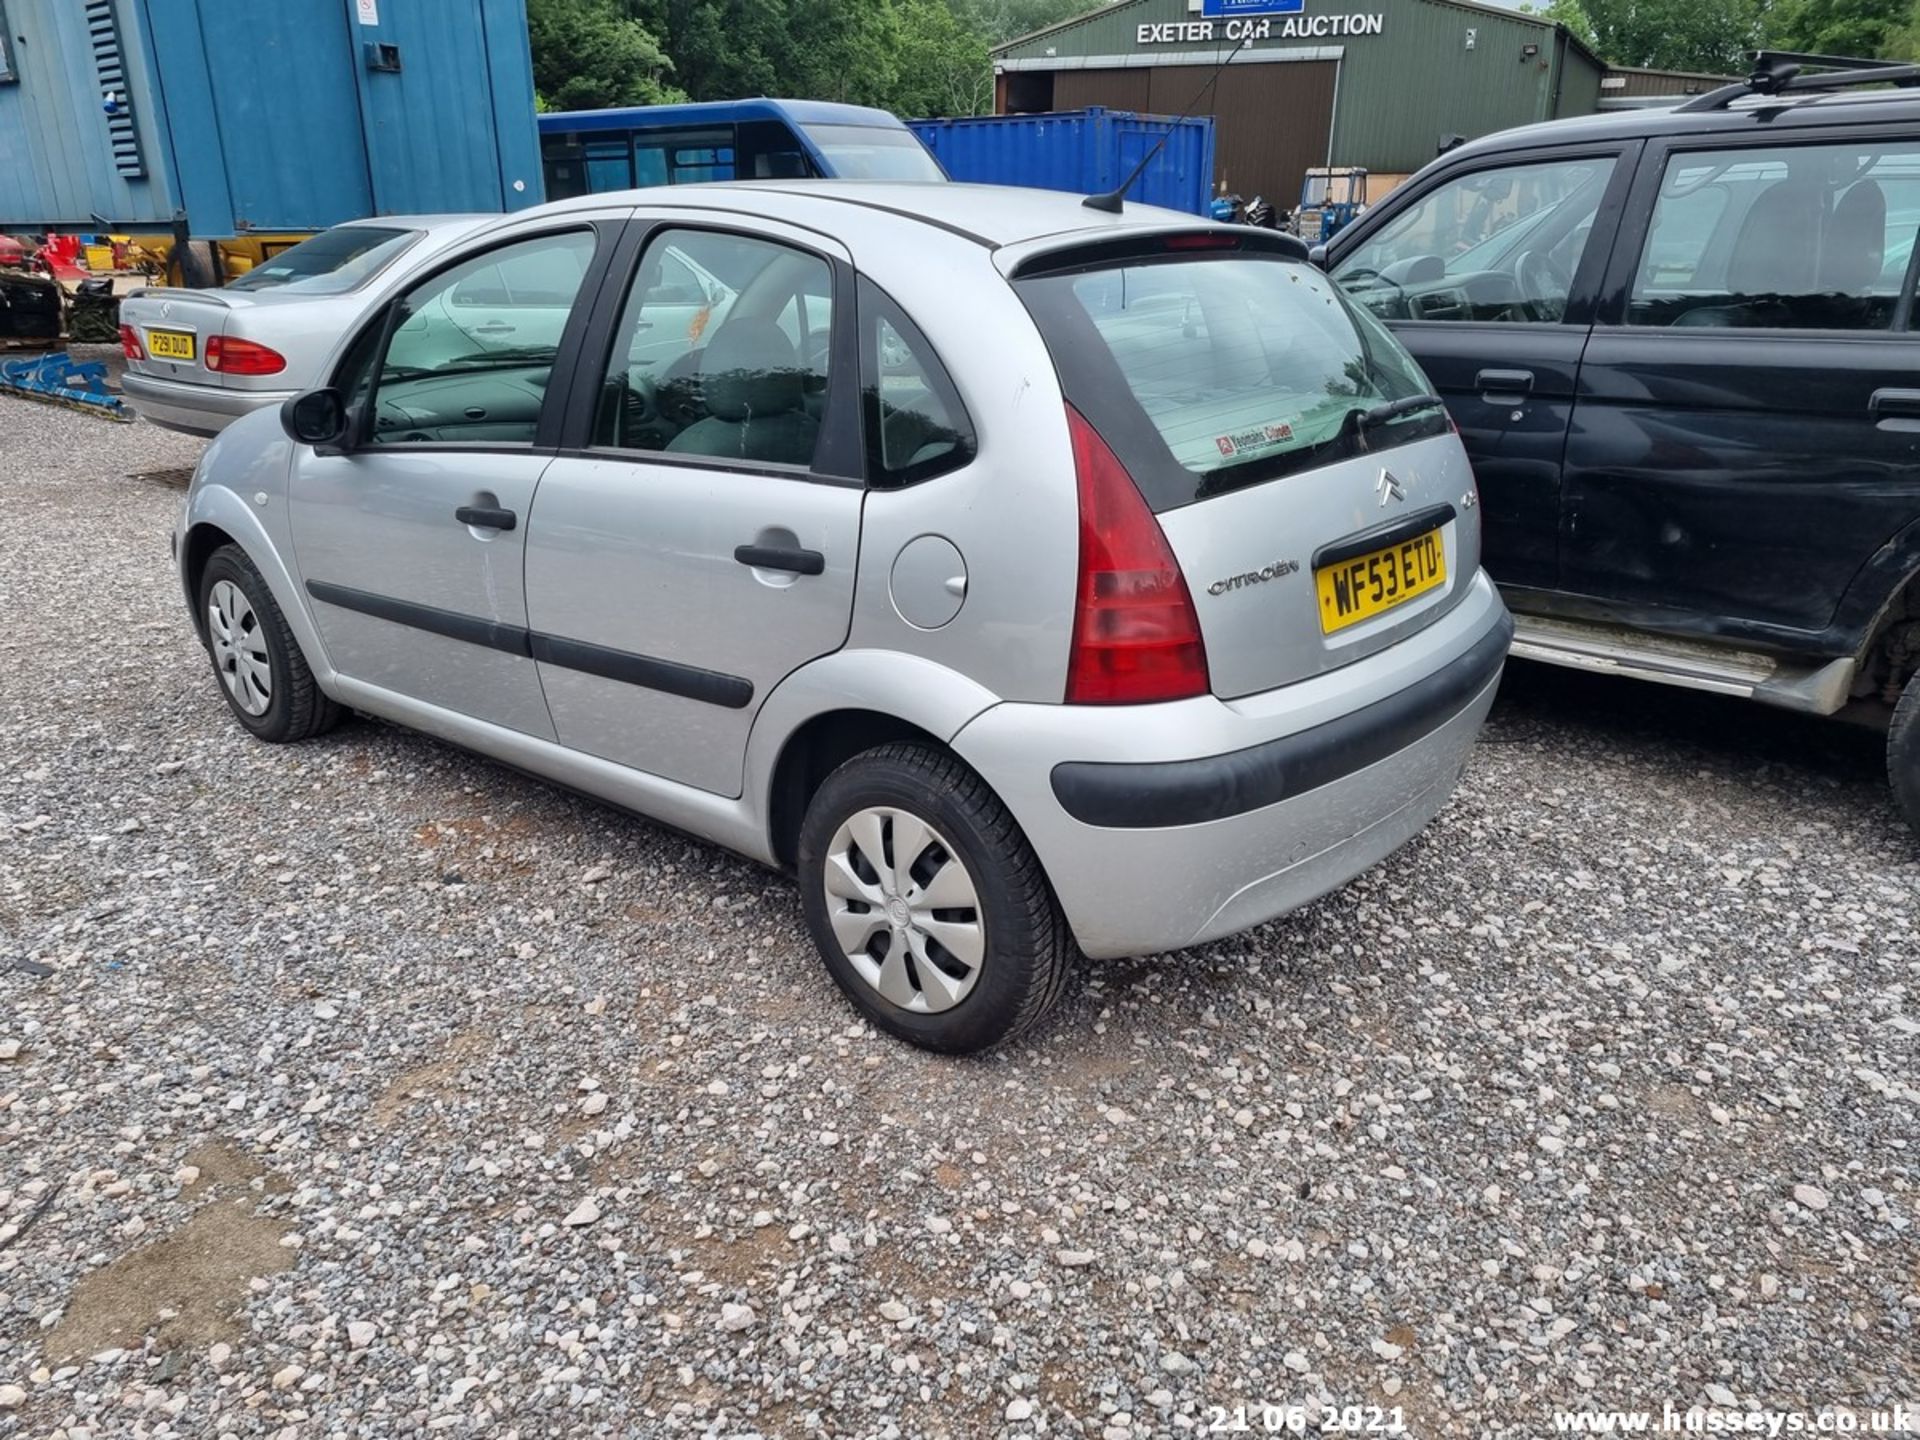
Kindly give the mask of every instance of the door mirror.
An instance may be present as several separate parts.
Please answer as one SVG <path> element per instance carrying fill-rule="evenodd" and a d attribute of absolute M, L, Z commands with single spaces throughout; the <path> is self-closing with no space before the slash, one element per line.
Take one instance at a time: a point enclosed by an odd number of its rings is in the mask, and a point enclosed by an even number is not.
<path fill-rule="evenodd" d="M 340 392 L 330 387 L 305 391 L 288 399 L 281 408 L 281 422 L 284 430 L 295 441 L 320 449 L 337 451 L 345 446 L 348 428 L 347 410 Z"/>
<path fill-rule="evenodd" d="M 1328 247 L 1324 244 L 1316 244 L 1310 248 L 1309 257 L 1310 263 L 1323 270 L 1328 269 Z"/>

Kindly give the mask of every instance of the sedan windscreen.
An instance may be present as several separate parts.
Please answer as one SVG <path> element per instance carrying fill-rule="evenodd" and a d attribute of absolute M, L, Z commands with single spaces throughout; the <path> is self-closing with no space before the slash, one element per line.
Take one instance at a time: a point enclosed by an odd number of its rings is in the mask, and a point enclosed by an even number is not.
<path fill-rule="evenodd" d="M 239 291 L 256 291 L 285 288 L 316 295 L 341 294 L 353 289 L 388 265 L 422 233 L 416 230 L 355 225 L 329 229 L 281 252 L 233 280 L 226 288 Z"/>
<path fill-rule="evenodd" d="M 1156 511 L 1362 452 L 1445 432 L 1446 414 L 1437 404 L 1387 414 L 1384 408 L 1425 395 L 1429 387 L 1412 360 L 1384 327 L 1344 297 L 1326 274 L 1304 263 L 1235 250 L 1197 258 L 1181 252 L 1021 279 L 1016 287 L 1039 323 L 1072 402 L 1114 448 Z"/>

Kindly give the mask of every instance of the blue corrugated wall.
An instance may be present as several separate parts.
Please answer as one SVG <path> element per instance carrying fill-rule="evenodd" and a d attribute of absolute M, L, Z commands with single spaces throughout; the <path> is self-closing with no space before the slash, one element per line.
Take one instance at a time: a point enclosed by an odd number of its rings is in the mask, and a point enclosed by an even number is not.
<path fill-rule="evenodd" d="M 1179 120 L 1092 107 L 1081 111 L 909 121 L 909 125 L 955 181 L 1048 188 L 1084 194 L 1104 193 L 1119 185 L 1143 156 L 1165 135 L 1167 141 L 1126 195 L 1126 199 L 1204 215 L 1211 197 L 1214 162 L 1214 125 L 1210 116 Z"/>
<path fill-rule="evenodd" d="M 523 0 L 377 0 L 378 24 L 359 24 L 355 0 L 282 0 L 237 6 L 229 0 L 107 0 L 118 22 L 128 93 L 147 176 L 129 179 L 115 172 L 82 0 L 2 0 L 13 23 L 18 84 L 0 83 L 0 228 L 108 229 L 166 224 L 182 208 L 195 236 L 312 229 L 369 214 L 522 208 L 543 198 Z M 378 67 L 372 46 L 398 46 L 398 71 Z"/>
<path fill-rule="evenodd" d="M 4 0 L 18 80 L 0 84 L 0 227 L 95 229 L 97 215 L 128 223 L 166 221 L 176 205 L 164 156 L 166 136 L 155 110 L 152 72 L 133 0 L 117 0 L 111 11 L 118 23 L 130 107 L 139 137 L 145 176 L 125 178 L 116 171 L 85 10 L 79 0 Z"/>

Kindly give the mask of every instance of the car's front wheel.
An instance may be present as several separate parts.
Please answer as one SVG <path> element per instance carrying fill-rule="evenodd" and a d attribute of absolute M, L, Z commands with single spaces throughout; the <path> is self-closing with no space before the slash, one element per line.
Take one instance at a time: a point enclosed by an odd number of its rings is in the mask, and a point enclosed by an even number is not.
<path fill-rule="evenodd" d="M 199 602 L 206 643 L 217 680 L 234 716 L 254 736 L 271 744 L 304 740 L 330 730 L 339 720 L 340 708 L 322 692 L 266 582 L 242 549 L 229 543 L 211 555 L 200 579 Z"/>
<path fill-rule="evenodd" d="M 1898 808 L 1916 835 L 1920 835 L 1920 673 L 1916 673 L 1906 684 L 1896 708 L 1888 736 L 1887 759 L 1889 780 Z"/>
<path fill-rule="evenodd" d="M 963 1053 L 986 1049 L 1032 1026 L 1056 1003 L 1063 989 L 1074 946 L 1039 862 L 1013 818 L 986 784 L 953 756 L 923 744 L 892 744 L 855 756 L 826 779 L 810 802 L 798 844 L 803 910 L 828 970 L 844 992 L 877 1026 L 926 1049 Z"/>

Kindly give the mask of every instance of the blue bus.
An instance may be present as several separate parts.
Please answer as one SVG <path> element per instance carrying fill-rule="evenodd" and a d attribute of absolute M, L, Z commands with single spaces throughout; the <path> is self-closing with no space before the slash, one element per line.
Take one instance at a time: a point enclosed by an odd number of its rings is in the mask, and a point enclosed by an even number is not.
<path fill-rule="evenodd" d="M 887 111 L 836 103 L 757 98 L 743 100 L 539 114 L 538 118 L 547 200 L 640 187 L 734 180 L 822 177 L 888 180 L 944 181 L 945 174 L 915 133 Z"/>

